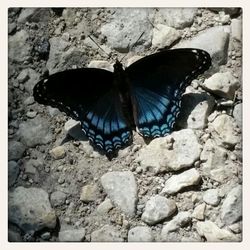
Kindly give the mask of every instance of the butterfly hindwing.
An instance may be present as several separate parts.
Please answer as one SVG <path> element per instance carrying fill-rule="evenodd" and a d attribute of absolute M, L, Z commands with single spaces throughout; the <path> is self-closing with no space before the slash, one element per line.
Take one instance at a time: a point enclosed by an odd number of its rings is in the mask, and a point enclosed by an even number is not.
<path fill-rule="evenodd" d="M 113 73 L 102 69 L 84 68 L 80 69 L 68 70 L 54 74 L 36 84 L 34 88 L 33 94 L 36 101 L 42 104 L 51 106 L 57 108 L 65 113 L 72 118 L 81 122 L 82 129 L 85 135 L 97 146 L 102 149 L 107 153 L 110 153 L 121 147 L 127 143 L 131 137 L 131 130 L 127 124 L 121 109 L 121 106 L 119 102 L 118 94 L 112 89 Z"/>
<path fill-rule="evenodd" d="M 149 137 L 153 138 L 163 136 L 171 132 L 176 119 L 180 111 L 182 94 L 184 93 L 186 88 L 191 82 L 195 78 L 209 68 L 211 64 L 211 60 L 209 54 L 203 50 L 195 49 L 177 49 L 173 50 L 167 50 L 143 58 L 129 66 L 126 70 L 131 86 L 131 96 L 135 123 L 143 137 Z"/>

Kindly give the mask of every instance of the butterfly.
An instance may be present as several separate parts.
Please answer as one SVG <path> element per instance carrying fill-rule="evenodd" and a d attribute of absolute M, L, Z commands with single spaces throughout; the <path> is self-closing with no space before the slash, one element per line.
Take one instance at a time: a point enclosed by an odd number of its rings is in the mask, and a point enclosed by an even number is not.
<path fill-rule="evenodd" d="M 41 104 L 49 105 L 58 109 L 74 119 L 80 121 L 82 130 L 91 142 L 103 151 L 109 157 L 132 141 L 132 130 L 136 127 L 140 134 L 145 138 L 153 138 L 165 136 L 171 132 L 180 111 L 182 95 L 191 81 L 204 72 L 210 67 L 211 63 L 210 55 L 205 51 L 200 49 L 186 48 L 180 49 L 164 50 L 145 57 L 135 62 L 128 67 L 124 69 L 121 63 L 117 60 L 114 65 L 114 72 L 95 68 L 83 68 L 67 70 L 53 74 L 37 83 L 33 90 L 34 100 Z"/>

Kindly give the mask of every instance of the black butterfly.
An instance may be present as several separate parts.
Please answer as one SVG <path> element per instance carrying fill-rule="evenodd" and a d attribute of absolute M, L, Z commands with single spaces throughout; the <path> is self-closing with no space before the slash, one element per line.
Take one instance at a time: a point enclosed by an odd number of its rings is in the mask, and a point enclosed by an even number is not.
<path fill-rule="evenodd" d="M 132 130 L 136 126 L 143 137 L 152 138 L 164 136 L 170 133 L 172 129 L 180 110 L 182 94 L 191 81 L 210 67 L 211 63 L 210 55 L 206 51 L 198 49 L 174 49 L 159 52 L 143 58 L 137 61 L 124 70 L 121 63 L 118 60 L 114 65 L 114 73 L 102 69 L 90 68 L 85 68 L 68 70 L 54 74 L 36 84 L 34 88 L 34 99 L 39 103 L 52 106 L 57 108 L 73 118 L 80 121 L 84 133 L 95 145 L 104 150 L 107 156 L 111 155 L 120 148 L 127 144 L 132 138 Z"/>

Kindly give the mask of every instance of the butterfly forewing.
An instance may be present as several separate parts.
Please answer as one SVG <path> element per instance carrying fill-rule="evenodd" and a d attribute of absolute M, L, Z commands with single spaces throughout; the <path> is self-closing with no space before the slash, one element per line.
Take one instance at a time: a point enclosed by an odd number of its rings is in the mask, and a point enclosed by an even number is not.
<path fill-rule="evenodd" d="M 120 148 L 128 142 L 131 137 L 131 130 L 127 124 L 121 109 L 121 106 L 119 102 L 118 94 L 112 87 L 113 77 L 113 73 L 102 69 L 85 68 L 81 69 L 69 70 L 52 75 L 36 84 L 33 92 L 35 100 L 41 104 L 48 105 L 55 107 L 64 112 L 72 118 L 81 122 L 82 129 L 85 134 L 94 144 L 108 153 L 110 153 Z"/>
<path fill-rule="evenodd" d="M 125 70 L 130 81 L 131 95 L 135 123 L 143 137 L 151 137 L 153 138 L 169 134 L 172 130 L 175 122 L 180 110 L 181 104 L 181 98 L 186 88 L 191 82 L 195 78 L 209 68 L 211 64 L 211 59 L 208 53 L 202 50 L 196 49 L 177 49 L 173 50 L 167 50 L 146 57 L 141 59 L 130 66 Z"/>

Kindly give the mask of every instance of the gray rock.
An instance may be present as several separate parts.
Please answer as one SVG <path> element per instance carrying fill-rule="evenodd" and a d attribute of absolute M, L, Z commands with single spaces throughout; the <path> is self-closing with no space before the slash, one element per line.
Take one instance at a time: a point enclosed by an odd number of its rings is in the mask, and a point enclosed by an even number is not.
<path fill-rule="evenodd" d="M 9 141 L 8 146 L 8 158 L 9 162 L 11 160 L 17 160 L 21 159 L 26 149 L 25 145 L 22 145 L 24 144 L 18 141 Z"/>
<path fill-rule="evenodd" d="M 19 233 L 14 231 L 10 229 L 8 229 L 8 241 L 11 242 L 22 242 L 22 238 L 20 234 Z"/>
<path fill-rule="evenodd" d="M 44 22 L 48 22 L 50 16 L 50 12 L 48 8 L 23 8 L 17 20 L 20 23 L 32 22 L 39 23 Z"/>
<path fill-rule="evenodd" d="M 235 105 L 233 112 L 233 117 L 234 117 L 239 128 L 243 127 L 242 126 L 242 103 Z"/>
<path fill-rule="evenodd" d="M 240 185 L 238 185 L 229 192 L 227 196 L 222 205 L 221 210 L 221 218 L 223 222 L 227 225 L 229 225 L 239 221 L 242 217 L 242 186 Z"/>
<path fill-rule="evenodd" d="M 96 210 L 98 214 L 103 214 L 108 213 L 109 210 L 113 208 L 113 204 L 112 204 L 110 199 L 106 198 L 97 208 L 97 210 Z"/>
<path fill-rule="evenodd" d="M 217 13 L 222 12 L 223 12 L 230 15 L 234 15 L 238 14 L 241 8 L 231 8 L 225 7 L 227 8 L 221 8 L 218 7 L 214 8 L 208 8 L 211 10 Z"/>
<path fill-rule="evenodd" d="M 157 195 L 155 196 L 150 198 L 150 200 L 146 202 L 145 210 L 142 215 L 141 219 L 145 222 L 150 225 L 153 225 L 158 223 L 168 218 L 175 212 L 177 208 L 175 202 L 172 200 L 171 200 L 159 195 Z"/>
<path fill-rule="evenodd" d="M 51 233 L 49 232 L 45 232 L 41 234 L 41 238 L 44 240 L 49 240 L 51 237 Z"/>
<path fill-rule="evenodd" d="M 111 72 L 115 71 L 114 70 L 113 66 L 107 61 L 99 60 L 93 60 L 88 64 L 88 68 L 97 68 L 107 70 Z"/>
<path fill-rule="evenodd" d="M 150 46 L 151 42 L 152 28 L 150 23 L 148 19 L 151 9 L 137 9 L 119 8 L 121 9 L 116 9 L 111 21 L 101 27 L 101 31 L 103 35 L 107 37 L 107 45 L 111 48 L 123 53 L 129 51 L 129 47 L 136 42 L 137 48 L 139 44 L 143 49 L 144 49 Z M 147 31 L 142 36 L 139 41 L 137 41 L 143 31 Z"/>
<path fill-rule="evenodd" d="M 31 46 L 28 41 L 29 40 L 29 36 L 27 32 L 24 30 L 22 30 L 9 37 L 8 44 L 8 49 L 9 47 L 8 57 L 11 61 L 21 63 L 25 61 L 30 56 L 32 47 Z"/>
<path fill-rule="evenodd" d="M 53 158 L 57 160 L 57 159 L 61 159 L 65 157 L 66 154 L 64 146 L 58 146 L 56 147 L 51 150 L 50 149 L 50 154 Z"/>
<path fill-rule="evenodd" d="M 192 93 L 188 93 L 183 95 L 182 100 L 182 106 L 179 117 L 177 122 L 180 127 L 185 128 L 198 129 L 202 129 L 206 127 L 207 125 L 207 119 L 210 114 L 212 111 L 215 104 L 215 99 L 210 95 L 204 92 L 200 93 L 201 92 L 196 92 Z"/>
<path fill-rule="evenodd" d="M 174 132 L 169 136 L 164 137 L 155 139 L 148 145 L 140 151 L 136 161 L 140 163 L 143 168 L 153 168 L 153 172 L 175 171 L 186 168 L 192 165 L 199 157 L 201 150 L 201 146 L 198 142 L 197 137 L 191 129 L 184 129 L 177 132 Z"/>
<path fill-rule="evenodd" d="M 71 229 L 63 231 L 60 231 L 58 237 L 60 242 L 79 242 L 83 241 L 83 240 L 85 236 L 85 229 L 83 228 L 79 228 L 81 229 Z"/>
<path fill-rule="evenodd" d="M 8 215 L 9 221 L 17 225 L 25 232 L 34 232 L 46 228 L 54 229 L 56 225 L 56 218 L 55 211 L 51 207 L 49 200 L 48 195 L 45 191 L 39 188 L 26 188 L 19 186 L 14 191 L 9 193 L 9 205 L 8 210 L 9 214 Z"/>
<path fill-rule="evenodd" d="M 201 237 L 205 237 L 207 241 L 212 242 L 217 242 L 224 241 L 222 242 L 229 241 L 239 241 L 239 239 L 232 233 L 231 232 L 224 229 L 220 229 L 216 224 L 211 221 L 207 221 L 203 222 L 197 222 L 196 227 L 197 231 Z"/>
<path fill-rule="evenodd" d="M 228 147 L 232 147 L 236 145 L 240 140 L 240 138 L 237 134 L 235 130 L 236 128 L 236 124 L 234 123 L 234 119 L 230 116 L 226 114 L 222 114 L 215 118 L 215 120 L 211 123 L 209 127 L 211 128 L 213 137 L 214 137 L 217 143 L 222 145 L 223 146 Z"/>
<path fill-rule="evenodd" d="M 50 201 L 52 206 L 55 207 L 63 205 L 65 203 L 67 196 L 64 192 L 60 191 L 56 191 L 52 193 L 50 197 Z"/>
<path fill-rule="evenodd" d="M 220 202 L 219 192 L 218 189 L 211 189 L 209 190 L 208 190 L 204 193 L 203 198 L 204 201 L 208 204 L 213 206 L 217 206 Z"/>
<path fill-rule="evenodd" d="M 192 169 L 187 170 L 180 174 L 174 175 L 172 176 L 166 181 L 165 186 L 162 191 L 161 193 L 174 194 L 186 187 L 197 185 L 200 183 L 201 177 L 199 173 L 196 169 L 192 168 Z"/>
<path fill-rule="evenodd" d="M 24 101 L 24 105 L 28 105 L 26 106 L 31 105 L 35 103 L 34 97 L 32 96 L 27 97 Z"/>
<path fill-rule="evenodd" d="M 83 202 L 88 202 L 95 201 L 98 197 L 100 193 L 99 192 L 97 185 L 93 184 L 91 185 L 86 185 L 82 187 L 81 195 L 80 196 L 80 200 L 85 201 Z"/>
<path fill-rule="evenodd" d="M 44 119 L 39 116 L 37 116 L 37 117 L 31 120 L 29 120 L 20 124 L 18 132 L 18 136 L 20 137 L 22 143 L 28 146 L 29 147 L 34 147 L 37 145 L 45 144 L 49 143 L 52 139 L 52 135 L 50 129 L 50 125 L 47 120 Z"/>
<path fill-rule="evenodd" d="M 72 119 L 70 119 L 65 123 L 64 128 L 67 133 L 68 134 L 75 139 L 79 140 L 83 140 L 87 138 L 86 137 L 83 132 L 82 130 L 80 121 L 76 121 Z"/>
<path fill-rule="evenodd" d="M 15 182 L 19 174 L 20 168 L 19 170 L 19 165 L 14 161 L 9 161 L 8 164 L 8 185 L 9 187 L 13 185 Z"/>
<path fill-rule="evenodd" d="M 229 26 L 216 26 L 218 27 L 213 27 L 204 31 L 200 33 L 196 36 L 193 39 L 182 42 L 175 47 L 182 48 L 192 48 L 203 49 L 207 51 L 210 55 L 214 64 L 219 65 L 225 64 L 227 62 L 227 58 L 229 39 L 229 34 L 230 30 Z"/>
<path fill-rule="evenodd" d="M 135 211 L 137 200 L 137 186 L 133 173 L 129 171 L 120 172 L 116 171 L 112 172 L 111 172 L 104 174 L 101 178 L 101 183 L 105 191 L 108 195 L 112 202 L 117 206 L 126 214 L 130 216 L 134 216 L 135 215 Z"/>
<path fill-rule="evenodd" d="M 231 22 L 231 28 L 232 38 L 238 41 L 242 41 L 242 20 L 236 19 L 232 19 Z"/>
<path fill-rule="evenodd" d="M 91 233 L 91 242 L 123 242 L 124 240 L 121 235 L 120 231 L 118 231 L 115 227 L 108 225 L 106 225 L 102 227 L 102 228 Z"/>
<path fill-rule="evenodd" d="M 129 230 L 128 235 L 128 242 L 152 242 L 154 239 L 152 234 L 152 230 L 148 227 L 144 226 L 137 226 Z"/>
<path fill-rule="evenodd" d="M 13 23 L 9 23 L 8 26 L 8 34 L 11 34 L 15 32 L 16 30 L 17 25 L 14 21 Z"/>
<path fill-rule="evenodd" d="M 31 119 L 35 117 L 36 117 L 37 113 L 36 111 L 28 111 L 26 114 L 27 117 Z"/>
<path fill-rule="evenodd" d="M 205 80 L 202 86 L 202 87 L 208 91 L 217 95 L 223 97 L 233 100 L 234 99 L 236 90 L 238 89 L 240 85 L 239 80 L 234 77 L 230 72 L 226 72 L 222 73 L 217 73 L 213 75 L 209 78 Z"/>
<path fill-rule="evenodd" d="M 206 204 L 204 203 L 201 204 L 195 207 L 193 213 L 192 212 L 192 217 L 198 220 L 204 220 L 205 217 L 204 212 L 205 214 Z"/>
<path fill-rule="evenodd" d="M 34 70 L 30 68 L 26 69 L 22 70 L 25 71 L 26 71 L 28 76 L 28 80 L 26 81 L 24 87 L 25 85 L 25 90 L 31 95 L 33 95 L 33 89 L 35 85 L 40 79 L 40 74 L 38 73 Z"/>
<path fill-rule="evenodd" d="M 190 222 L 192 218 L 190 212 L 184 211 L 186 212 L 181 211 L 183 212 L 179 212 L 171 221 L 167 222 L 167 224 L 163 226 L 161 233 L 161 238 L 163 241 L 168 239 L 168 237 L 169 233 L 177 230 L 181 227 L 185 226 L 186 225 Z"/>
<path fill-rule="evenodd" d="M 160 8 L 158 12 L 156 14 L 154 23 L 160 23 L 165 24 L 171 27 L 179 29 L 182 29 L 186 27 L 191 26 L 194 20 L 197 10 L 197 8 Z"/>
<path fill-rule="evenodd" d="M 169 47 L 170 45 L 181 37 L 180 31 L 162 24 L 157 24 L 153 30 L 152 46 L 155 47 L 160 48 Z"/>

